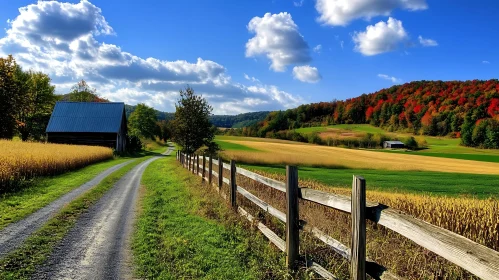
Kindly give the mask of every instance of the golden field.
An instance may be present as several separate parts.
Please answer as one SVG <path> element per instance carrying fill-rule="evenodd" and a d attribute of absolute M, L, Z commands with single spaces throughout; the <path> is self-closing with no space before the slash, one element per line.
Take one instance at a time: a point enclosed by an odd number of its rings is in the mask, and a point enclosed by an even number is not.
<path fill-rule="evenodd" d="M 385 153 L 366 150 L 350 149 L 304 144 L 287 141 L 267 141 L 267 139 L 263 139 L 259 141 L 254 139 L 243 138 L 240 140 L 222 140 L 225 142 L 242 145 L 259 151 L 230 150 L 223 152 L 226 157 L 242 162 L 258 164 L 286 164 L 301 165 L 324 166 L 340 166 L 348 168 L 365 169 L 401 170 L 414 171 L 433 171 L 457 173 L 465 173 L 499 175 L 499 163 L 464 160 L 458 159 L 442 158 L 394 153 Z"/>
<path fill-rule="evenodd" d="M 447 229 L 494 250 L 499 250 L 499 199 L 488 199 L 484 200 L 468 198 L 434 196 L 400 193 L 393 193 L 367 190 L 367 197 L 368 201 L 381 203 L 443 228 Z M 390 230 L 372 223 L 368 223 L 367 232 L 367 256 L 387 268 L 392 272 L 406 279 L 478 279 L 463 269 L 451 263 L 428 250 L 421 247 L 404 237 Z M 312 202 L 300 201 L 300 219 L 317 228 L 346 245 L 351 246 L 351 215 Z M 303 232 L 300 245 L 302 253 L 310 256 L 336 275 L 341 275 L 348 266 L 347 262 L 336 254 L 326 245 Z M 285 194 L 242 176 L 238 174 L 237 179 L 239 185 L 281 211 L 285 211 L 286 207 Z M 263 220 L 263 223 L 282 236 L 283 232 L 282 224 L 271 218 L 248 200 L 239 197 L 238 204 Z M 311 180 L 300 180 L 300 186 L 350 196 L 352 190 L 330 186 Z M 275 174 L 257 170 L 252 170 L 264 176 L 281 181 L 285 181 L 285 176 L 281 174 Z M 228 185 L 223 191 L 228 195 Z M 225 178 L 229 175 L 226 170 Z"/>
<path fill-rule="evenodd" d="M 81 167 L 113 157 L 113 153 L 110 148 L 90 146 L 80 146 L 57 144 L 49 144 L 34 142 L 25 142 L 4 140 L 0 140 L 0 193 L 15 186 L 21 181 L 39 176 L 44 176 L 58 174 Z"/>

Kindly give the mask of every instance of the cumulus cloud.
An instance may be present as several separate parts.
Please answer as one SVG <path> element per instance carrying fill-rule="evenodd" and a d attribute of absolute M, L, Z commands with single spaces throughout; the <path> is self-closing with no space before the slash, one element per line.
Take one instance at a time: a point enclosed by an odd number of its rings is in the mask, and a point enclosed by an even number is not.
<path fill-rule="evenodd" d="M 250 32 L 256 35 L 246 43 L 246 57 L 253 57 L 261 55 L 265 55 L 271 62 L 271 69 L 280 72 L 285 71 L 287 65 L 294 64 L 303 64 L 307 63 L 311 60 L 309 47 L 303 36 L 298 32 L 298 27 L 294 22 L 290 14 L 284 12 L 277 14 L 266 13 L 263 17 L 254 17 L 249 23 L 247 27 Z"/>
<path fill-rule="evenodd" d="M 304 101 L 299 97 L 280 90 L 275 86 L 258 84 L 258 94 L 253 88 L 234 82 L 228 74 L 225 67 L 217 62 L 200 58 L 193 62 L 183 60 L 167 61 L 154 58 L 142 58 L 122 50 L 119 46 L 98 41 L 98 35 L 116 35 L 102 14 L 101 9 L 85 0 L 75 4 L 52 1 L 43 1 L 20 8 L 18 16 L 9 22 L 5 37 L 0 38 L 0 56 L 13 54 L 19 64 L 25 68 L 42 71 L 50 75 L 58 93 L 66 93 L 72 85 L 82 78 L 88 81 L 101 95 L 114 101 L 122 101 L 132 104 L 143 102 L 160 110 L 172 111 L 179 90 L 190 84 L 198 93 L 203 94 L 213 106 L 216 113 L 237 113 L 249 111 L 282 109 L 296 106 Z"/>
<path fill-rule="evenodd" d="M 313 48 L 314 53 L 315 52 L 318 53 L 320 53 L 322 49 L 322 45 L 320 44 L 316 46 Z"/>
<path fill-rule="evenodd" d="M 400 44 L 402 42 L 408 39 L 408 35 L 405 30 L 400 20 L 390 17 L 387 22 L 380 21 L 374 25 L 368 25 L 365 32 L 355 32 L 352 38 L 355 43 L 355 50 L 367 56 L 375 55 L 387 52 L 394 51 Z"/>
<path fill-rule="evenodd" d="M 422 46 L 427 47 L 438 46 L 438 44 L 436 40 L 424 38 L 420 35 L 418 38 L 419 42 Z"/>
<path fill-rule="evenodd" d="M 380 78 L 391 81 L 392 83 L 397 84 L 401 83 L 402 81 L 401 79 L 391 76 L 384 74 L 378 74 L 377 76 Z"/>
<path fill-rule="evenodd" d="M 308 65 L 304 65 L 306 66 L 295 66 L 293 69 L 293 77 L 298 80 L 304 82 L 311 83 L 315 83 L 321 80 L 322 78 L 317 68 L 316 67 L 312 67 Z"/>
<path fill-rule="evenodd" d="M 426 0 L 345 0 L 317 0 L 316 5 L 316 9 L 320 15 L 318 21 L 328 25 L 337 26 L 345 26 L 355 19 L 362 18 L 369 20 L 374 17 L 383 15 L 386 16 L 390 15 L 393 10 L 400 9 L 414 11 L 427 9 Z"/>

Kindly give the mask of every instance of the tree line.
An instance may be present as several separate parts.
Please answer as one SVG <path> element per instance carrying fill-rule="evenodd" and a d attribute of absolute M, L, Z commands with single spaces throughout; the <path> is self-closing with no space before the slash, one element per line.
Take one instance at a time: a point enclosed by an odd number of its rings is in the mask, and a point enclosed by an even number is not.
<path fill-rule="evenodd" d="M 75 84 L 67 94 L 61 95 L 55 94 L 55 86 L 51 84 L 51 78 L 45 73 L 22 69 L 11 55 L 5 58 L 0 58 L 0 139 L 13 139 L 16 135 L 22 140 L 40 141 L 44 140 L 46 128 L 55 105 L 56 101 L 95 102 L 110 102 L 108 100 L 99 96 L 96 89 L 91 87 L 83 80 Z M 192 153 L 204 146 L 211 154 L 219 148 L 213 141 L 216 129 L 210 122 L 212 108 L 202 96 L 196 95 L 192 88 L 188 87 L 180 91 L 175 113 L 158 114 L 157 110 L 144 104 L 139 104 L 132 107 L 128 106 L 128 128 L 129 132 L 128 143 L 129 151 L 134 152 L 142 149 L 142 139 L 164 140 L 173 139 L 182 146 L 184 152 Z"/>
<path fill-rule="evenodd" d="M 372 93 L 341 101 L 324 102 L 304 105 L 289 110 L 272 112 L 262 121 L 254 125 L 243 128 L 238 133 L 244 136 L 271 137 L 280 131 L 291 130 L 302 127 L 331 125 L 336 124 L 371 124 L 385 129 L 389 131 L 400 131 L 409 132 L 415 135 L 446 136 L 461 138 L 462 145 L 485 148 L 499 148 L 499 83 L 497 79 L 484 81 L 480 80 L 464 81 L 417 81 L 395 86 Z"/>

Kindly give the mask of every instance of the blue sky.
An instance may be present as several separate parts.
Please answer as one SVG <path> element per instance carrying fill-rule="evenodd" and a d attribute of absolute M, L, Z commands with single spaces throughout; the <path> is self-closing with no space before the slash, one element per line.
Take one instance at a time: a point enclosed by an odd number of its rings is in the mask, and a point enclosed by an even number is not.
<path fill-rule="evenodd" d="M 457 80 L 498 78 L 499 68 L 499 19 L 499 1 L 487 1 L 441 0 L 312 0 L 236 1 L 110 1 L 95 0 L 91 1 L 42 2 L 32 1 L 2 1 L 0 14 L 3 30 L 0 36 L 0 55 L 13 54 L 23 67 L 43 71 L 51 76 L 59 93 L 66 93 L 75 82 L 84 78 L 102 95 L 114 101 L 124 101 L 130 104 L 142 102 L 164 111 L 173 111 L 178 90 L 188 84 L 207 98 L 214 107 L 214 113 L 234 114 L 242 112 L 291 108 L 303 103 L 344 99 L 375 91 L 396 84 L 417 80 Z"/>

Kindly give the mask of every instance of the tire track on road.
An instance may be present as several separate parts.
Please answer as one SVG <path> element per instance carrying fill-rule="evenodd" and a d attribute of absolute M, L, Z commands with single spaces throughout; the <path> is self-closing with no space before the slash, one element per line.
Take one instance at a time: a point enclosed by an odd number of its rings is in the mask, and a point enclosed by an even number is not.
<path fill-rule="evenodd" d="M 44 265 L 40 267 L 32 279 L 132 279 L 132 267 L 130 259 L 130 244 L 129 240 L 132 232 L 135 219 L 135 208 L 142 175 L 144 171 L 150 163 L 160 158 L 160 156 L 156 156 L 138 165 L 120 179 L 111 190 L 110 190 L 78 220 L 75 226 L 57 247 Z M 174 150 L 172 146 L 163 155 L 168 155 Z"/>
<path fill-rule="evenodd" d="M 9 225 L 0 231 L 0 257 L 2 257 L 20 246 L 24 241 L 28 237 L 42 226 L 52 217 L 65 205 L 73 200 L 83 193 L 97 185 L 106 177 L 117 170 L 132 162 L 134 160 L 130 160 L 109 168 L 99 174 L 91 180 L 57 199 L 44 207 L 31 214 L 22 220 Z"/>

